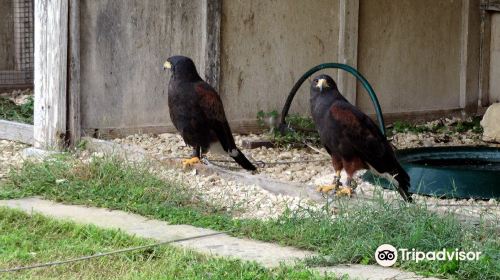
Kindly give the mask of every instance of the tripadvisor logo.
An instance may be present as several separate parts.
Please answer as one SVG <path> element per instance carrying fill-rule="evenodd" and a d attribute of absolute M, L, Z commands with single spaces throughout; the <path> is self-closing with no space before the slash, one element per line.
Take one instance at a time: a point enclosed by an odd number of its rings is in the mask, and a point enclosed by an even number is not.
<path fill-rule="evenodd" d="M 414 249 L 409 249 L 401 248 L 398 250 L 393 246 L 389 244 L 384 244 L 379 246 L 375 252 L 375 258 L 378 264 L 386 267 L 394 265 L 397 260 L 406 261 L 414 261 L 417 263 L 424 260 L 431 261 L 450 261 L 454 260 L 463 261 L 477 261 L 482 253 L 480 252 L 467 252 L 456 249 L 452 251 L 451 250 L 443 249 L 439 251 L 433 251 L 425 252 Z"/>
<path fill-rule="evenodd" d="M 382 266 L 386 267 L 394 265 L 397 260 L 398 254 L 396 248 L 389 244 L 383 244 L 378 247 L 375 253 L 375 258 L 378 264 Z"/>

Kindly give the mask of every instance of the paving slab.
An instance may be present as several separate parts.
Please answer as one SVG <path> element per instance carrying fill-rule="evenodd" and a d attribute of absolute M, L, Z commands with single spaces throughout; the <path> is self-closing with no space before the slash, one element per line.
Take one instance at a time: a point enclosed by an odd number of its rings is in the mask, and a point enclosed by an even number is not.
<path fill-rule="evenodd" d="M 165 241 L 215 233 L 217 231 L 186 225 L 171 225 L 163 221 L 148 219 L 141 216 L 116 210 L 111 211 L 107 209 L 73 205 L 66 205 L 36 198 L 26 198 L 15 200 L 6 200 L 0 201 L 0 205 L 19 209 L 30 213 L 37 212 L 55 218 L 68 220 L 83 224 L 90 224 L 109 229 L 119 229 L 129 234 L 161 241 Z M 232 237 L 226 234 L 219 235 L 179 242 L 174 244 L 204 253 L 227 257 L 232 257 L 257 262 L 267 267 L 278 266 L 281 262 L 292 264 L 296 260 L 305 258 L 314 254 L 313 252 L 305 251 L 290 247 L 286 247 L 258 241 Z"/>
<path fill-rule="evenodd" d="M 149 219 L 138 215 L 116 210 L 74 205 L 67 205 L 37 198 L 25 198 L 12 200 L 0 200 L 0 206 L 18 209 L 30 213 L 39 213 L 53 218 L 67 220 L 82 224 L 91 224 L 104 228 L 121 230 L 129 234 L 144 238 L 148 238 L 160 241 L 165 241 L 215 233 L 217 231 L 186 225 L 171 225 L 164 221 Z M 225 257 L 236 258 L 248 261 L 255 261 L 266 267 L 275 267 L 281 264 L 293 264 L 298 260 L 313 256 L 314 252 L 253 240 L 232 237 L 226 234 L 212 236 L 175 243 L 174 246 L 179 246 L 203 253 Z M 387 268 L 369 265 L 339 265 L 341 266 L 313 268 L 321 273 L 334 274 L 338 276 L 349 275 L 349 279 L 368 279 L 372 280 L 393 279 L 438 279 L 436 278 L 426 278 L 410 272 L 404 272 L 394 268 Z"/>

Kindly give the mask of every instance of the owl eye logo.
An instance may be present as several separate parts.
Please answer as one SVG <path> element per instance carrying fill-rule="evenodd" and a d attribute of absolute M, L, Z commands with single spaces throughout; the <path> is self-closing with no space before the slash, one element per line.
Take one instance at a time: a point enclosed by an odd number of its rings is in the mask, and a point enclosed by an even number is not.
<path fill-rule="evenodd" d="M 397 252 L 396 248 L 389 244 L 383 244 L 378 247 L 375 253 L 375 258 L 378 264 L 385 267 L 391 266 L 395 264 L 397 260 Z"/>
<path fill-rule="evenodd" d="M 395 252 L 388 250 L 385 250 L 378 252 L 378 259 L 383 260 L 393 260 L 395 257 Z"/>

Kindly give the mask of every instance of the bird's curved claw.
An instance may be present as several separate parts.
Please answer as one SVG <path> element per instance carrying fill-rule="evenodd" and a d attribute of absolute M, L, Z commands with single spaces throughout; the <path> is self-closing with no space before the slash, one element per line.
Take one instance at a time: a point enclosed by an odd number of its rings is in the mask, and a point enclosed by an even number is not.
<path fill-rule="evenodd" d="M 342 187 L 338 189 L 336 193 L 336 196 L 344 196 L 351 197 L 354 191 L 354 189 L 350 187 Z"/>
<path fill-rule="evenodd" d="M 323 186 L 318 186 L 316 190 L 318 191 L 316 192 L 327 193 L 333 190 L 335 190 L 339 187 L 336 185 L 321 185 Z"/>
<path fill-rule="evenodd" d="M 334 184 L 332 185 L 325 185 L 319 186 L 316 190 L 322 194 L 324 198 L 327 198 L 331 191 L 333 195 L 338 197 L 347 196 L 345 197 L 350 197 L 354 194 L 354 189 L 350 187 L 342 187 L 338 185 Z"/>
<path fill-rule="evenodd" d="M 324 185 L 318 186 L 316 190 L 321 193 L 324 198 L 327 198 L 331 191 L 334 196 L 339 188 L 339 184 L 333 184 L 331 185 Z"/>
<path fill-rule="evenodd" d="M 182 160 L 182 164 L 183 168 L 186 168 L 196 164 L 200 163 L 200 158 L 198 157 L 193 157 L 189 159 L 184 159 Z"/>

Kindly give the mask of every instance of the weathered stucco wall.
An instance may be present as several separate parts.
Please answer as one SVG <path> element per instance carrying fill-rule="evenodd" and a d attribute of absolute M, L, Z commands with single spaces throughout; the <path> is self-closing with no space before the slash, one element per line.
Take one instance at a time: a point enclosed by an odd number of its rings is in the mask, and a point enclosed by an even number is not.
<path fill-rule="evenodd" d="M 222 96 L 228 117 L 234 121 L 254 119 L 259 110 L 270 111 L 276 109 L 281 110 L 289 91 L 297 80 L 306 70 L 319 63 L 336 61 L 338 49 L 338 1 L 325 0 L 303 1 L 299 0 L 257 1 L 233 1 L 223 1 L 223 12 L 221 28 L 221 77 L 220 92 Z M 294 101 L 292 111 L 308 115 L 309 109 L 309 86 L 306 82 Z M 326 71 L 333 75 L 334 71 Z"/>
<path fill-rule="evenodd" d="M 358 55 L 358 68 L 372 84 L 377 94 L 384 113 L 397 113 L 414 111 L 437 110 L 458 108 L 460 95 L 460 73 L 461 29 L 462 1 L 458 0 L 376 0 L 360 0 L 360 7 Z M 358 85 L 357 103 L 363 110 L 373 112 L 373 107 L 363 88 Z"/>
<path fill-rule="evenodd" d="M 0 0 L 0 70 L 13 70 L 15 61 L 14 52 L 14 32 L 13 13 L 12 0 Z"/>
<path fill-rule="evenodd" d="M 491 20 L 492 24 L 491 29 L 491 37 L 490 74 L 490 79 L 489 77 L 490 85 L 490 91 L 489 102 L 492 103 L 496 102 L 500 102 L 500 13 L 493 13 Z"/>
<path fill-rule="evenodd" d="M 200 1 L 166 1 L 162 0 L 138 1 L 103 0 L 86 0 L 81 2 L 81 110 L 82 128 L 142 128 L 170 125 L 167 103 L 167 86 L 170 74 L 163 71 L 163 63 L 170 55 L 181 54 L 192 57 L 198 65 L 201 65 L 201 20 Z"/>
<path fill-rule="evenodd" d="M 81 110 L 82 128 L 89 132 L 89 128 L 111 129 L 120 128 L 143 129 L 170 126 L 167 104 L 167 86 L 169 75 L 162 70 L 162 64 L 169 55 L 181 54 L 193 57 L 201 75 L 204 71 L 203 16 L 203 1 L 153 0 L 145 1 L 83 0 L 81 6 Z M 320 63 L 338 61 L 339 39 L 339 0 L 283 0 L 265 1 L 223 0 L 222 5 L 220 56 L 220 91 L 228 118 L 234 128 L 245 130 L 249 124 L 255 126 L 255 118 L 258 111 L 281 110 L 289 91 L 298 78 L 311 67 Z M 460 108 L 460 80 L 462 36 L 462 0 L 360 0 L 359 17 L 358 68 L 374 86 L 385 113 L 400 113 L 452 109 Z M 291 112 L 309 114 L 309 84 L 305 83 L 292 105 Z M 367 112 L 373 112 L 371 103 L 363 88 L 358 86 L 357 105 Z M 336 70 L 324 71 L 336 78 Z M 492 73 L 492 83 L 498 73 Z"/>

